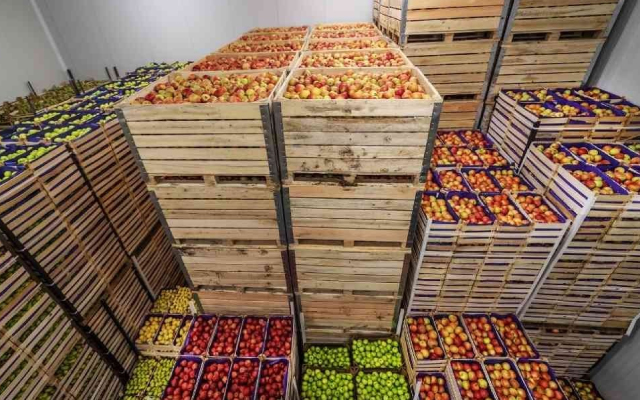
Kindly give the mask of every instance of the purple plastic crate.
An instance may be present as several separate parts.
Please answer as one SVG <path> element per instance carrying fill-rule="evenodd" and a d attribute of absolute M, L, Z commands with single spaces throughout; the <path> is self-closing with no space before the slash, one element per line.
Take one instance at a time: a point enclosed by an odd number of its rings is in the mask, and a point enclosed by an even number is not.
<path fill-rule="evenodd" d="M 576 94 L 589 99 L 601 102 L 617 103 L 624 100 L 623 98 L 617 95 L 602 89 L 594 87 L 585 87 L 583 88 L 573 89 Z M 597 98 L 592 97 L 587 94 L 586 91 L 590 91 L 594 89 L 598 89 L 603 93 L 609 94 L 609 99 L 605 100 L 601 100 Z"/>
<path fill-rule="evenodd" d="M 490 377 L 490 372 L 488 367 L 493 366 L 497 364 L 502 364 L 507 363 L 514 372 L 516 376 L 516 380 L 520 386 L 521 390 L 522 388 L 526 394 L 526 398 L 529 400 L 533 400 L 533 396 L 530 392 L 526 382 L 524 380 L 520 373 L 519 369 L 513 361 L 507 358 L 488 358 L 483 361 L 484 366 L 487 371 L 488 377 L 495 391 L 495 384 Z"/>
<path fill-rule="evenodd" d="M 461 169 L 467 187 L 474 191 L 480 192 L 482 190 L 474 188 L 470 181 L 468 177 L 469 173 L 473 171 L 477 174 L 484 173 L 494 185 L 496 189 L 488 192 L 493 192 L 498 193 L 502 191 L 501 186 L 494 176 L 492 176 L 487 168 L 469 167 L 465 167 Z"/>
<path fill-rule="evenodd" d="M 454 158 L 452 153 L 451 152 L 450 147 L 440 146 L 436 146 L 434 149 L 434 155 L 438 152 L 442 151 L 444 152 L 448 152 L 449 155 L 452 160 Z M 447 167 L 455 167 L 455 161 L 454 163 L 450 163 L 448 164 L 444 163 L 440 164 L 440 163 L 433 165 L 432 166 L 436 168 Z M 433 161 L 434 163 L 435 159 L 432 155 L 432 163 Z"/>
<path fill-rule="evenodd" d="M 615 194 L 628 194 L 628 191 L 618 184 L 605 174 L 596 167 L 591 165 L 585 164 L 579 165 L 566 165 L 562 166 L 569 171 L 574 171 L 579 170 L 589 172 L 593 172 L 597 175 L 603 178 L 603 181 L 609 185 L 613 190 Z"/>
<path fill-rule="evenodd" d="M 464 189 L 462 191 L 472 191 L 471 187 L 467 183 L 462 173 L 457 170 L 453 169 L 442 169 L 436 172 L 435 178 L 437 183 L 438 183 L 442 190 L 447 191 L 456 191 L 456 190 L 460 191 L 459 189 L 453 189 L 446 187 L 442 180 L 441 176 L 449 172 L 453 172 L 456 176 L 461 178 L 461 184 Z"/>
<path fill-rule="evenodd" d="M 433 220 L 433 223 L 438 224 L 457 224 L 459 220 L 453 209 L 451 207 L 449 203 L 445 200 L 445 204 L 449 212 L 454 219 L 455 220 L 450 222 L 446 221 L 443 221 Z M 425 198 L 429 196 L 433 196 L 437 199 L 445 199 L 445 195 L 443 193 L 437 192 L 424 192 L 423 195 L 422 203 L 426 202 L 425 201 Z M 426 218 L 429 218 L 428 214 Z"/>
<path fill-rule="evenodd" d="M 198 394 L 202 388 L 203 384 L 216 385 L 219 381 L 212 379 L 209 381 L 205 378 L 208 374 L 206 371 L 209 366 L 214 364 L 218 365 L 222 364 L 226 364 L 228 367 L 228 371 L 226 375 L 226 382 L 223 382 L 223 387 L 221 390 L 218 388 L 212 389 L 208 389 L 214 391 L 214 393 L 221 393 L 223 400 L 226 396 L 226 392 L 228 388 L 229 382 L 231 379 L 231 368 L 232 362 L 230 358 L 207 358 L 201 368 L 197 386 L 194 394 L 193 399 L 198 399 Z M 216 374 L 213 371 L 212 374 Z"/>
<path fill-rule="evenodd" d="M 475 193 L 455 191 L 452 191 L 447 193 L 445 197 L 447 201 L 447 205 L 450 207 L 454 217 L 459 220 L 460 218 L 459 214 L 455 210 L 451 204 L 449 200 L 454 196 L 458 196 L 464 198 L 472 199 L 476 200 L 478 205 L 482 207 L 485 213 L 490 220 L 490 223 L 484 224 L 480 223 L 464 222 L 468 225 L 476 226 L 477 225 L 492 225 L 496 220 L 495 216 L 479 198 Z"/>
<path fill-rule="evenodd" d="M 142 322 L 141 327 L 150 319 L 153 317 L 157 317 L 161 318 L 160 323 L 152 339 L 152 343 L 154 343 L 159 333 L 161 327 L 164 322 L 165 316 L 162 314 L 148 314 L 144 319 Z M 140 330 L 139 330 L 135 340 L 136 344 L 137 343 L 140 335 Z M 144 343 L 145 345 L 149 343 Z"/>
<path fill-rule="evenodd" d="M 427 188 L 427 184 L 425 181 L 425 190 L 430 191 L 438 191 L 442 188 L 437 180 L 437 174 L 434 170 L 430 168 L 427 173 L 427 174 L 431 174 L 431 179 L 434 185 L 438 187 L 436 189 L 432 189 L 428 187 Z"/>
<path fill-rule="evenodd" d="M 514 177 L 518 177 L 520 181 L 520 184 L 526 186 L 526 189 L 522 191 L 533 191 L 534 189 L 533 185 L 522 176 L 518 174 L 513 168 L 507 167 L 488 167 L 489 172 L 498 183 L 500 188 L 504 191 L 504 190 L 511 191 L 511 189 L 505 187 L 493 173 L 494 172 L 497 174 L 502 171 L 512 171 Z M 520 190 L 514 191 L 519 192 Z"/>
<path fill-rule="evenodd" d="M 620 164 L 633 166 L 640 165 L 640 154 L 632 150 L 626 146 L 618 143 L 598 143 L 600 144 L 593 144 L 600 149 L 604 149 L 606 145 L 607 146 L 617 147 L 620 149 L 620 153 L 624 155 L 628 155 L 630 159 L 630 162 L 625 162 L 624 159 L 619 159 L 614 156 L 609 156 Z M 632 160 L 636 157 L 637 161 Z"/>
<path fill-rule="evenodd" d="M 478 130 L 468 129 L 470 130 L 459 130 L 458 135 L 462 137 L 463 140 L 468 143 L 470 148 L 474 149 L 479 148 L 484 148 L 488 149 L 491 148 L 495 148 L 494 142 L 490 139 L 488 135 Z M 481 135 L 483 143 L 479 147 L 473 144 L 463 135 L 467 132 L 471 132 L 475 135 Z"/>
<path fill-rule="evenodd" d="M 268 323 L 268 317 L 252 316 L 245 316 L 242 322 L 242 324 L 236 350 L 236 354 L 240 357 L 257 357 L 264 352 L 264 348 L 266 343 L 266 339 Z M 249 320 L 264 321 L 264 326 L 262 334 L 262 344 L 257 354 L 241 354 L 240 349 L 241 344 L 243 344 L 243 336 L 246 324 Z"/>
<path fill-rule="evenodd" d="M 558 218 L 558 223 L 564 223 L 567 221 L 566 218 L 551 205 L 544 196 L 534 192 L 520 192 L 514 195 L 517 201 L 517 196 L 539 196 L 542 200 L 542 204 L 546 205 Z M 535 222 L 544 224 L 544 222 L 533 221 Z M 521 209 L 526 212 L 521 205 L 520 206 Z M 532 219 L 530 215 L 526 215 L 531 219 Z"/>
<path fill-rule="evenodd" d="M 422 388 L 422 382 L 425 377 L 434 377 L 439 379 L 443 379 L 444 383 L 444 388 L 445 392 L 449 397 L 450 399 L 454 399 L 452 394 L 449 385 L 456 385 L 456 382 L 449 382 L 447 378 L 444 373 L 438 372 L 418 372 L 416 377 L 416 381 L 420 383 L 420 388 Z"/>
<path fill-rule="evenodd" d="M 195 375 L 193 379 L 193 389 L 191 394 L 193 395 L 198 384 L 201 368 L 202 370 L 203 359 L 199 357 L 193 356 L 180 356 L 176 361 L 170 377 L 169 382 L 173 380 L 179 368 L 183 367 L 181 365 L 182 361 L 195 362 L 199 365 Z M 162 399 L 169 399 L 169 387 L 168 384 L 163 392 Z"/>
<path fill-rule="evenodd" d="M 522 215 L 526 223 L 522 225 L 518 226 L 519 227 L 527 226 L 532 225 L 526 214 L 522 212 L 518 206 L 511 198 L 507 196 L 509 203 L 519 211 Z M 491 197 L 495 197 L 499 195 L 495 193 L 480 193 L 480 198 L 487 207 L 491 212 L 493 214 L 495 214 L 491 209 L 487 202 L 486 198 Z M 513 225 L 501 223 L 496 214 L 496 220 L 500 225 L 513 226 Z"/>
<path fill-rule="evenodd" d="M 558 98 L 574 102 L 578 102 L 584 99 L 585 97 L 578 95 L 573 89 L 569 88 L 555 88 L 548 91 L 553 98 Z M 566 94 L 567 90 L 570 93 Z M 564 97 L 566 95 L 570 98 Z"/>
<path fill-rule="evenodd" d="M 475 149 L 474 151 L 480 158 L 483 165 L 488 168 L 493 167 L 507 167 L 511 165 L 509 161 L 504 157 L 498 149 Z M 499 160 L 497 163 L 492 164 L 488 164 L 486 160 L 482 158 L 483 153 L 491 154 L 495 158 Z"/>
<path fill-rule="evenodd" d="M 607 166 L 605 167 L 600 167 L 598 168 L 606 174 L 608 173 L 606 172 L 612 171 L 617 168 L 623 168 L 625 172 L 629 172 L 631 173 L 633 177 L 640 177 L 640 172 L 630 167 L 626 166 L 617 166 L 619 167 L 611 166 Z M 637 193 L 640 191 L 633 191 L 629 190 L 626 186 L 623 186 L 620 182 L 619 184 L 623 187 L 628 191 L 632 193 Z"/>
<path fill-rule="evenodd" d="M 438 332 L 436 324 L 432 316 L 425 314 L 410 314 L 412 315 L 407 315 L 406 319 L 416 319 L 423 318 L 427 320 L 433 327 L 437 337 L 437 343 L 438 347 L 442 350 L 443 354 L 444 355 L 440 358 L 435 359 L 427 358 L 422 359 L 426 362 L 433 361 L 438 361 L 445 360 L 444 346 L 443 346 L 441 337 Z M 406 321 L 407 326 L 405 327 L 409 330 L 407 333 L 409 340 L 411 340 L 411 335 L 409 323 L 410 322 Z M 413 347 L 411 347 L 410 353 L 414 353 Z M 428 349 L 431 351 L 432 349 Z"/>
<path fill-rule="evenodd" d="M 594 106 L 597 108 L 605 110 L 611 110 L 615 117 L 624 117 L 625 113 L 618 109 L 612 106 L 609 103 L 597 101 L 589 98 L 584 97 L 579 101 L 574 102 L 578 104 L 583 108 L 588 109 L 596 115 L 595 111 L 590 106 Z M 589 107 L 585 106 L 585 102 Z M 612 117 L 611 115 L 607 117 Z"/>
<path fill-rule="evenodd" d="M 563 145 L 566 149 L 570 151 L 573 156 L 581 161 L 590 165 L 596 165 L 600 166 L 609 165 L 617 166 L 619 163 L 617 160 L 607 154 L 599 147 L 591 143 L 585 142 L 577 142 L 573 143 L 563 143 Z M 600 162 L 595 164 L 589 162 L 588 161 L 572 151 L 570 150 L 574 147 L 578 149 L 582 147 L 586 148 L 587 151 L 595 150 L 602 158 Z"/>
<path fill-rule="evenodd" d="M 459 364 L 466 365 L 477 365 L 482 373 L 482 378 L 486 380 L 490 384 L 486 389 L 489 395 L 489 396 L 485 398 L 490 398 L 494 400 L 498 400 L 497 399 L 494 393 L 493 388 L 490 382 L 482 365 L 478 360 L 473 360 L 466 359 L 462 360 L 452 360 L 450 364 L 451 370 L 455 378 L 455 371 L 454 366 Z M 457 382 L 453 382 L 452 385 L 455 385 L 458 391 L 462 390 L 462 388 L 458 386 Z"/>
<path fill-rule="evenodd" d="M 478 318 L 485 317 L 496 340 L 502 350 L 502 354 L 488 355 L 498 357 L 502 356 L 505 357 L 508 355 L 508 351 L 495 327 L 491 322 L 490 315 L 486 314 L 478 313 L 463 313 L 462 316 L 463 321 L 470 335 L 471 340 L 473 341 L 477 351 L 484 357 L 480 350 L 475 342 L 471 333 L 472 331 L 466 318 Z"/>
<path fill-rule="evenodd" d="M 471 351 L 474 355 L 471 357 L 464 357 L 454 358 L 448 353 L 446 349 L 443 348 L 447 357 L 453 359 L 461 359 L 476 358 L 477 356 L 475 349 L 472 344 L 470 335 L 465 326 L 460 315 L 456 314 L 444 313 L 436 313 L 433 317 L 436 329 L 442 339 L 442 334 L 438 328 L 438 320 L 443 319 L 448 319 L 450 315 L 456 316 L 459 326 L 463 329 L 463 333 L 467 335 L 468 342 L 471 346 Z"/>
<path fill-rule="evenodd" d="M 520 321 L 515 314 L 503 314 L 491 313 L 492 323 L 495 327 L 499 334 L 504 344 L 505 343 L 504 338 L 500 331 L 496 325 L 493 321 L 494 318 L 498 320 L 504 320 L 510 317 L 515 324 L 516 324 L 518 328 L 524 335 L 528 344 L 531 348 L 534 355 L 533 357 L 528 357 L 526 358 L 539 359 L 540 355 L 538 351 L 535 347 L 533 343 L 530 339 L 524 327 Z M 514 358 L 523 358 L 511 353 L 507 347 L 507 349 L 510 355 Z"/>
<path fill-rule="evenodd" d="M 640 107 L 639 107 L 635 104 L 627 100 L 621 100 L 621 101 L 614 103 L 612 103 L 612 107 L 613 107 L 623 112 L 625 115 L 638 116 L 640 115 Z"/>
<path fill-rule="evenodd" d="M 230 377 L 225 398 L 228 398 L 229 392 L 235 383 L 238 379 L 237 376 L 234 380 L 233 374 L 235 365 L 239 365 L 241 367 L 248 361 L 250 362 L 252 367 L 256 369 L 256 376 L 253 382 L 253 388 L 251 398 L 255 400 L 258 386 L 258 381 L 260 374 L 261 367 L 261 363 L 259 358 L 246 357 L 235 357 L 233 361 Z"/>
<path fill-rule="evenodd" d="M 531 91 L 523 89 L 503 89 L 500 91 L 510 98 L 515 101 L 522 102 L 532 102 L 530 101 L 523 101 L 520 99 L 516 99 L 516 96 L 523 93 L 528 93 L 531 98 L 533 102 L 537 102 L 537 97 Z M 510 91 L 513 94 L 509 94 Z"/>
<path fill-rule="evenodd" d="M 467 145 L 468 143 L 459 135 L 457 131 L 453 130 L 439 130 L 441 131 L 437 131 L 437 136 L 440 140 L 442 142 L 442 146 L 449 147 L 463 147 Z M 446 137 L 453 137 L 455 141 L 456 139 L 460 141 L 457 143 L 447 145 L 444 139 Z"/>
<path fill-rule="evenodd" d="M 211 343 L 212 339 L 215 335 L 218 321 L 217 316 L 213 315 L 199 315 L 194 318 L 188 333 L 184 344 L 181 349 L 180 354 L 185 355 L 206 355 Z M 195 327 L 195 323 L 197 319 L 202 319 L 205 321 L 209 321 L 214 320 L 211 335 L 207 340 L 207 344 L 200 354 L 196 354 L 192 352 L 189 352 L 185 349 L 190 345 L 193 331 Z"/>
<path fill-rule="evenodd" d="M 288 321 L 291 325 L 291 332 L 289 346 L 288 355 L 286 351 L 284 351 L 274 356 L 266 354 L 264 355 L 269 358 L 272 357 L 276 358 L 287 357 L 291 354 L 291 350 L 295 344 L 292 343 L 293 339 L 293 332 L 294 330 L 292 317 L 286 316 L 273 316 L 269 318 L 267 330 L 267 335 L 265 343 L 265 353 L 267 344 L 271 341 L 272 337 L 271 336 L 271 325 L 277 321 Z"/>
<path fill-rule="evenodd" d="M 189 332 L 191 329 L 191 325 L 193 321 L 194 317 L 192 315 L 188 315 L 183 317 L 182 321 L 178 329 L 178 331 L 174 340 L 173 343 L 174 346 L 179 346 L 182 348 L 188 337 Z M 178 339 L 180 338 L 180 333 L 186 325 L 187 329 L 187 333 L 184 338 L 184 342 L 180 343 L 178 343 Z"/>
<path fill-rule="evenodd" d="M 238 340 L 240 336 L 240 332 L 242 325 L 242 317 L 234 316 L 221 316 L 218 321 L 216 331 L 211 342 L 207 351 L 208 356 L 221 356 L 219 357 L 228 356 L 235 356 L 237 348 Z M 215 345 L 219 339 L 220 331 L 221 333 L 222 325 L 223 321 L 226 321 L 238 318 L 237 325 L 237 331 L 235 335 L 235 340 L 233 344 L 233 350 L 230 352 L 225 350 L 224 354 L 211 354 L 212 348 Z"/>
<path fill-rule="evenodd" d="M 289 370 L 289 361 L 285 358 L 275 358 L 262 361 L 260 368 L 260 374 L 258 380 L 258 385 L 256 389 L 256 399 L 259 399 L 261 395 L 260 391 L 261 389 L 261 382 L 264 377 L 265 369 L 272 365 L 281 364 L 285 365 L 283 377 L 282 382 L 282 387 L 281 394 L 278 398 L 286 399 L 287 395 Z"/>
<path fill-rule="evenodd" d="M 586 109 L 585 109 L 578 104 L 574 102 L 567 101 L 563 99 L 555 97 L 553 101 L 549 101 L 542 103 L 543 108 L 548 109 L 554 112 L 563 112 L 555 108 L 556 104 L 565 105 L 570 105 L 579 109 L 580 113 L 579 115 L 571 117 L 563 114 L 562 117 L 554 116 L 550 116 L 538 115 L 534 113 L 530 110 L 525 107 L 525 110 L 531 114 L 535 118 L 543 119 L 552 118 L 565 118 L 588 117 L 596 117 L 593 113 Z"/>
<path fill-rule="evenodd" d="M 527 379 L 525 371 L 521 367 L 521 363 L 533 363 L 542 365 L 546 366 L 551 379 L 557 383 L 560 389 L 558 378 L 555 372 L 548 362 L 542 360 L 536 359 L 525 358 L 521 358 L 517 360 L 518 370 L 525 380 Z M 530 387 L 529 392 L 533 394 L 535 391 Z M 565 396 L 563 400 L 566 400 L 566 396 Z M 561 388 L 560 391 L 564 394 Z"/>

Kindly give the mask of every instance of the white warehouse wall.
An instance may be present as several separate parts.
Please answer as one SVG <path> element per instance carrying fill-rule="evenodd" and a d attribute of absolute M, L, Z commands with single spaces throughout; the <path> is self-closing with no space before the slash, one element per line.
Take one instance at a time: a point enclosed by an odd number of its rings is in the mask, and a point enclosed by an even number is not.
<path fill-rule="evenodd" d="M 27 81 L 31 81 L 34 87 L 38 92 L 60 83 L 66 79 L 66 75 L 57 59 L 43 28 L 29 0 L 1 0 L 0 5 L 0 72 L 0 103 L 13 100 L 19 96 L 24 96 L 29 93 Z"/>
<path fill-rule="evenodd" d="M 332 22 L 369 21 L 372 16 L 373 0 L 182 0 L 178 2 L 173 0 L 36 0 L 59 48 L 65 62 L 78 78 L 95 77 L 105 77 L 104 66 L 117 66 L 121 73 L 152 61 L 195 60 L 238 38 L 241 34 L 256 26 L 298 25 Z"/>

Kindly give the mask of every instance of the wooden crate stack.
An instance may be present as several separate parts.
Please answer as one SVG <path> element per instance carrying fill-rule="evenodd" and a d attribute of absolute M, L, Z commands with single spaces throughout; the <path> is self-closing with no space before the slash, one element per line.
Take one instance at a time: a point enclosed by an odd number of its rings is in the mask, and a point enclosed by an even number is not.
<path fill-rule="evenodd" d="M 409 58 L 427 76 L 444 99 L 443 109 L 440 121 L 440 129 L 472 129 L 481 115 L 485 95 L 492 68 L 499 45 L 499 41 L 509 8 L 510 1 L 500 0 L 457 0 L 453 1 L 431 0 L 386 0 L 388 7 L 384 7 L 385 1 L 382 1 L 380 11 L 381 29 L 398 43 Z"/>
<path fill-rule="evenodd" d="M 290 311 L 287 296 L 290 291 L 286 265 L 286 241 L 281 223 L 282 202 L 277 171 L 275 145 L 273 141 L 270 110 L 273 94 L 267 100 L 251 103 L 184 104 L 180 105 L 131 105 L 133 98 L 125 100 L 122 105 L 121 121 L 126 127 L 126 132 L 165 226 L 191 286 L 196 290 L 205 312 L 212 311 L 207 307 L 221 301 L 243 305 L 255 302 L 266 308 L 271 306 L 275 312 Z M 234 74 L 259 74 L 270 72 L 281 77 L 278 88 L 285 77 L 286 69 L 293 64 L 308 35 L 307 27 L 263 28 L 249 32 L 236 41 L 192 64 L 183 71 L 173 73 L 154 84 L 167 83 L 177 76 L 202 75 L 228 76 Z M 283 61 L 279 68 L 269 70 L 271 65 L 257 66 L 260 62 L 276 59 Z M 146 258 L 159 257 L 153 252 L 147 252 L 147 256 L 141 255 L 139 261 L 143 270 Z M 133 97 L 144 96 L 154 89 L 152 85 Z M 235 69 L 221 71 L 223 62 Z M 156 289 L 163 287 L 155 282 L 163 276 L 159 276 L 151 284 Z M 252 71 L 243 70 L 245 61 L 252 67 Z M 163 240 L 160 235 L 154 240 Z"/>
<path fill-rule="evenodd" d="M 486 99 L 486 108 L 483 115 L 483 127 L 487 126 L 498 92 L 504 88 L 517 88 L 528 89 L 542 87 L 556 87 L 569 88 L 581 86 L 588 78 L 604 43 L 610 32 L 623 3 L 619 0 L 603 0 L 599 1 L 581 0 L 566 2 L 527 0 L 514 0 Z"/>
<path fill-rule="evenodd" d="M 397 316 L 402 289 L 401 285 L 408 267 L 413 212 L 417 204 L 416 197 L 424 171 L 425 153 L 429 139 L 434 140 L 434 123 L 439 111 L 440 97 L 421 72 L 402 56 L 402 66 L 392 68 L 352 68 L 357 72 L 392 72 L 402 69 L 414 74 L 430 96 L 431 100 L 346 100 L 338 102 L 327 100 L 304 101 L 284 98 L 288 82 L 280 89 L 274 104 L 275 120 L 283 188 L 283 198 L 289 245 L 290 263 L 296 296 L 302 312 L 305 340 L 313 342 L 344 342 L 359 334 L 390 334 Z M 299 65 L 305 65 L 316 56 L 326 58 L 380 53 L 376 50 L 316 52 L 303 52 Z M 354 66 L 345 64 L 345 68 L 314 68 L 307 71 L 329 75 L 341 75 Z M 340 25 L 315 27 L 313 33 L 342 29 Z M 288 79 L 297 79 L 308 69 L 301 67 L 292 71 Z M 321 39 L 336 41 L 341 49 L 340 39 Z"/>
<path fill-rule="evenodd" d="M 622 338 L 625 332 L 621 329 L 607 328 L 574 327 L 563 325 L 546 325 L 530 323 L 525 323 L 525 327 L 530 338 L 543 357 L 549 360 L 557 374 L 577 378 L 583 377 L 610 348 Z"/>

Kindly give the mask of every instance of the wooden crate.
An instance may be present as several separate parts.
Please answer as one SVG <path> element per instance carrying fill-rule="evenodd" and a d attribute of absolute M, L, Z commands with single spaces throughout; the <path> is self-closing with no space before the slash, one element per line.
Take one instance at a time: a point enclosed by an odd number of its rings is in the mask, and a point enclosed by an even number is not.
<path fill-rule="evenodd" d="M 158 224 L 149 239 L 132 257 L 135 265 L 142 277 L 143 282 L 148 286 L 152 294 L 157 297 L 162 289 L 168 287 L 174 287 L 182 284 L 185 280 L 184 272 L 181 268 L 174 252 L 169 238 L 161 226 Z"/>
<path fill-rule="evenodd" d="M 618 329 L 608 329 L 581 327 L 575 327 L 564 325 L 543 325 L 525 322 L 525 327 L 530 338 L 543 357 L 549 360 L 557 374 L 575 377 L 583 377 L 589 370 L 624 334 L 624 330 Z"/>
<path fill-rule="evenodd" d="M 108 294 L 106 299 L 106 303 L 129 337 L 132 338 L 136 335 L 142 323 L 144 316 L 148 314 L 153 304 L 144 287 L 135 274 L 133 265 L 127 264 L 121 270 L 110 284 L 107 290 Z"/>
<path fill-rule="evenodd" d="M 390 0 L 387 14 L 390 18 L 387 29 L 388 34 L 401 44 L 423 41 L 428 41 L 441 36 L 445 37 L 447 41 L 464 40 L 471 38 L 497 38 L 507 13 L 509 2 L 502 0 L 484 0 L 480 2 L 472 0 L 443 1 L 439 0 L 411 0 L 404 2 L 400 0 Z"/>
<path fill-rule="evenodd" d="M 288 225 L 290 241 L 297 244 L 324 244 L 351 247 L 387 247 L 404 248 L 410 243 L 413 212 L 419 201 L 416 197 L 417 186 L 410 183 L 401 184 L 389 183 L 356 183 L 352 186 L 339 183 L 331 183 L 331 178 L 324 178 L 318 174 L 320 182 L 308 181 L 299 181 L 284 188 L 285 210 L 289 210 Z"/>
<path fill-rule="evenodd" d="M 407 57 L 404 52 L 396 48 L 382 49 L 376 49 L 348 50 L 302 51 L 300 55 L 292 69 L 311 68 L 307 66 L 307 61 L 313 56 L 322 56 L 326 58 L 344 55 L 345 56 L 357 56 L 359 57 L 373 55 L 383 55 L 392 54 L 402 60 L 403 64 L 398 66 L 397 68 L 401 68 L 405 66 L 411 66 L 412 62 Z M 328 69 L 342 67 L 334 67 L 331 62 L 322 60 L 320 60 L 317 67 Z M 360 67 L 354 61 L 352 65 L 346 65 L 343 67 L 352 68 L 369 68 L 367 67 Z"/>
<path fill-rule="evenodd" d="M 302 50 L 306 51 L 345 50 L 374 49 L 393 48 L 397 48 L 396 44 L 384 36 L 375 36 L 377 37 L 356 38 L 334 39 L 309 39 Z"/>
<path fill-rule="evenodd" d="M 344 101 L 326 100 L 290 100 L 283 97 L 287 87 L 286 81 L 274 101 L 274 109 L 282 179 L 289 182 L 297 174 L 331 174 L 346 175 L 348 179 L 368 176 L 387 177 L 412 175 L 418 181 L 424 166 L 424 155 L 432 125 L 431 120 L 437 116 L 441 101 L 440 97 L 423 75 L 417 69 L 409 69 L 432 98 L 428 100 L 348 100 Z M 347 69 L 334 68 L 330 69 L 313 69 L 319 73 L 333 74 L 346 73 Z M 392 72 L 397 69 L 367 68 L 368 72 Z M 300 76 L 305 71 L 297 70 L 292 72 L 289 78 Z M 380 163 L 379 158 L 384 158 L 386 162 Z"/>
<path fill-rule="evenodd" d="M 199 243 L 224 244 L 230 245 L 236 243 L 252 244 L 253 243 L 278 246 L 286 242 L 282 225 L 281 210 L 282 199 L 280 191 L 271 184 L 249 184 L 236 183 L 212 185 L 208 182 L 194 183 L 170 183 L 166 182 L 149 186 L 155 197 L 176 243 L 181 244 Z"/>
<path fill-rule="evenodd" d="M 308 291 L 297 294 L 301 307 L 301 321 L 305 342 L 316 343 L 346 343 L 355 336 L 361 335 L 372 336 L 388 336 L 392 331 L 394 323 L 396 306 L 400 300 L 397 296 L 370 294 L 351 294 L 340 291 L 335 292 L 327 291 Z"/>
<path fill-rule="evenodd" d="M 299 292 L 316 291 L 340 290 L 346 293 L 373 292 L 395 296 L 399 296 L 401 282 L 405 274 L 409 257 L 408 250 L 403 249 L 365 248 L 360 247 L 348 248 L 333 246 L 293 245 L 290 249 L 290 255 L 295 261 L 293 268 L 297 279 L 295 290 Z"/>
<path fill-rule="evenodd" d="M 305 40 L 283 40 L 279 41 L 237 41 L 226 45 L 216 50 L 219 53 L 258 53 L 262 52 L 266 53 L 281 52 L 296 52 L 302 50 L 306 42 Z"/>
<path fill-rule="evenodd" d="M 287 256 L 285 247 L 273 245 L 235 245 L 231 246 L 219 245 L 178 245 L 178 252 L 194 286 L 203 290 L 216 288 L 242 291 L 243 290 L 271 290 L 281 293 L 286 293 L 289 286 L 287 274 Z"/>
<path fill-rule="evenodd" d="M 263 315 L 291 315 L 290 301 L 291 299 L 287 293 L 277 291 L 255 290 L 211 290 L 204 288 L 194 293 L 194 297 L 204 313 L 211 314 L 234 314 Z"/>
<path fill-rule="evenodd" d="M 275 150 L 271 135 L 269 112 L 272 95 L 268 99 L 251 103 L 231 103 L 144 105 L 132 105 L 130 98 L 121 103 L 122 114 L 140 163 L 151 183 L 157 183 L 178 181 L 203 182 L 214 184 L 236 180 L 240 177 L 252 177 L 262 182 L 276 182 Z M 180 73 L 171 73 L 154 84 L 168 82 Z M 155 85 L 150 86 L 134 95 L 135 98 L 146 95 Z M 220 73 L 215 76 L 225 77 L 231 74 Z M 283 71 L 279 72 L 282 80 L 285 75 Z M 197 72 L 197 76 L 211 73 Z"/>
<path fill-rule="evenodd" d="M 250 63 L 253 61 L 259 61 L 263 59 L 276 57 L 282 60 L 283 64 L 276 69 L 286 69 L 290 70 L 298 59 L 299 52 L 293 51 L 289 52 L 267 53 L 212 53 L 187 66 L 183 71 L 194 71 L 195 67 L 206 61 L 211 61 L 224 59 L 230 61 L 234 59 L 240 59 Z M 253 68 L 254 64 L 250 64 L 250 68 L 248 69 L 217 71 L 215 72 L 223 72 L 227 73 L 231 71 L 238 73 L 246 73 L 256 69 L 263 70 L 268 70 L 264 68 Z M 203 71 L 213 71 L 209 69 L 205 69 Z"/>

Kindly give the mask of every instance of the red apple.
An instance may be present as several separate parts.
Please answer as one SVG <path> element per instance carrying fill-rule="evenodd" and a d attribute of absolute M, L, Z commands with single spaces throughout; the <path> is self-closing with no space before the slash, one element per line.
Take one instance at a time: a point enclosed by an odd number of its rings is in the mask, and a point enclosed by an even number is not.
<path fill-rule="evenodd" d="M 444 358 L 444 351 L 439 345 L 437 332 L 430 319 L 426 317 L 407 317 L 407 325 L 415 353 L 418 360 L 440 360 Z"/>
<path fill-rule="evenodd" d="M 186 345 L 182 354 L 203 355 L 206 353 L 208 345 L 215 328 L 216 321 L 216 317 L 209 318 L 202 316 L 198 316 L 194 322 L 189 333 Z"/>
<path fill-rule="evenodd" d="M 264 353 L 266 357 L 285 357 L 291 355 L 292 338 L 293 332 L 292 319 L 288 318 L 271 318 L 269 321 L 269 326 L 267 336 L 267 340 Z"/>
<path fill-rule="evenodd" d="M 230 359 L 220 363 L 211 363 L 205 366 L 202 375 L 200 386 L 198 387 L 198 391 L 195 398 L 197 400 L 222 400 L 225 388 L 226 388 L 231 363 Z"/>
<path fill-rule="evenodd" d="M 248 400 L 252 399 L 255 391 L 260 363 L 258 359 L 246 359 L 236 358 L 232 366 L 231 379 L 227 392 L 226 397 L 227 400 Z"/>
<path fill-rule="evenodd" d="M 464 321 L 468 328 L 471 336 L 478 351 L 485 357 L 505 357 L 505 350 L 499 341 L 497 333 L 490 323 L 490 319 L 486 316 L 465 316 Z"/>
<path fill-rule="evenodd" d="M 501 337 L 502 341 L 513 358 L 535 358 L 537 355 L 527 339 L 524 332 L 521 330 L 516 321 L 511 315 L 499 318 L 492 316 L 491 320 Z"/>
<path fill-rule="evenodd" d="M 257 357 L 261 353 L 264 342 L 265 331 L 267 322 L 266 318 L 245 317 L 244 323 L 240 337 L 240 341 L 238 345 L 238 355 L 242 357 Z"/>
<path fill-rule="evenodd" d="M 209 352 L 209 355 L 214 356 L 230 356 L 234 354 L 238 337 L 241 327 L 241 318 L 237 317 L 222 317 L 219 321 L 217 331 Z"/>
<path fill-rule="evenodd" d="M 469 359 L 474 358 L 474 351 L 468 336 L 463 327 L 459 319 L 456 315 L 452 314 L 436 318 L 436 325 L 444 346 L 445 351 L 448 357 L 456 359 L 465 358 Z"/>
<path fill-rule="evenodd" d="M 177 365 L 175 367 L 171 378 L 165 391 L 164 400 L 179 400 L 190 399 L 194 390 L 201 362 L 184 359 L 178 359 Z"/>
<path fill-rule="evenodd" d="M 286 387 L 285 378 L 288 366 L 286 361 L 278 361 L 273 363 L 267 362 L 263 362 L 263 367 L 260 375 L 257 400 L 279 400 L 284 398 L 284 388 Z"/>

